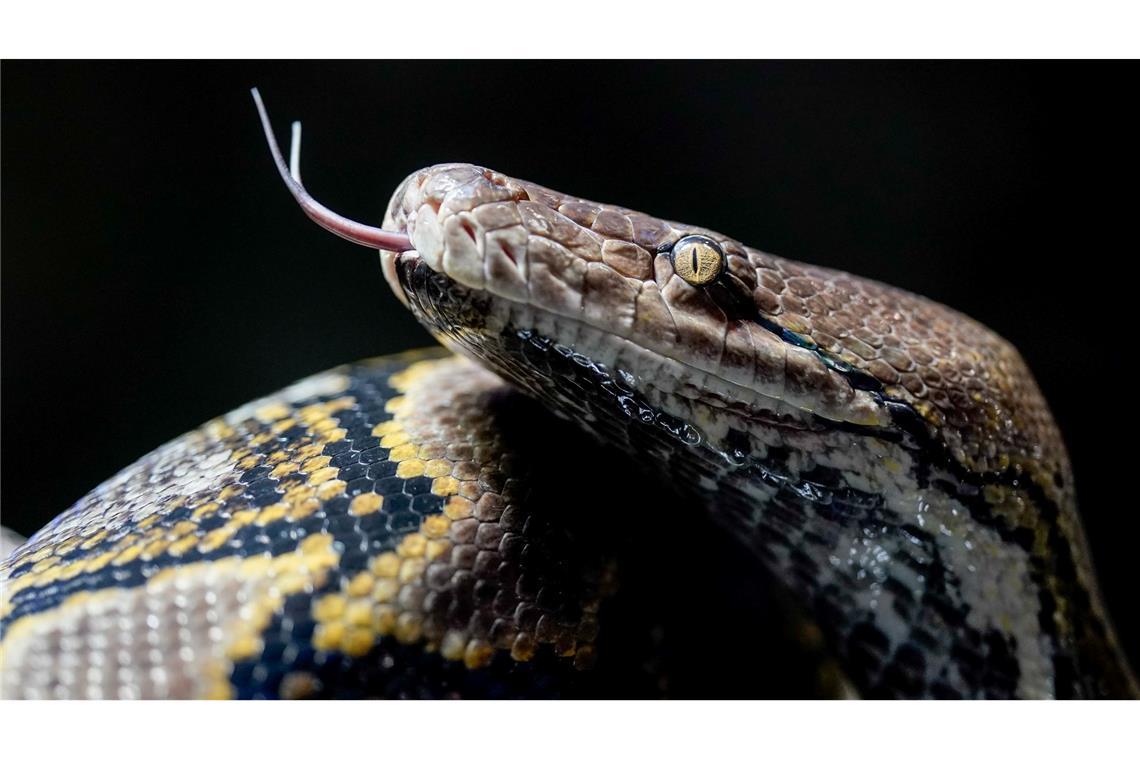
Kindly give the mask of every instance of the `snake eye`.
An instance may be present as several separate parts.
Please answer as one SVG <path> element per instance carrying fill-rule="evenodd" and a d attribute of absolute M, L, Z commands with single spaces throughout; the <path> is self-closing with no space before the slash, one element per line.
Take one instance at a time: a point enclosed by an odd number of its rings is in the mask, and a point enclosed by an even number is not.
<path fill-rule="evenodd" d="M 690 235 L 682 238 L 673 245 L 670 256 L 675 273 L 689 284 L 695 286 L 705 286 L 715 281 L 726 268 L 726 256 L 717 242 L 703 235 Z"/>

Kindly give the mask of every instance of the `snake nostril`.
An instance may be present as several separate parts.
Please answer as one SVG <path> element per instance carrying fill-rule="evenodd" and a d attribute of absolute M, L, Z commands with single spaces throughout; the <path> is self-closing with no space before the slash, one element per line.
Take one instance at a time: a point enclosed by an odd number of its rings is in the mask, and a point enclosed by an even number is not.
<path fill-rule="evenodd" d="M 531 201 L 529 193 L 518 183 L 503 175 L 488 169 L 483 169 L 482 176 L 494 187 L 506 189 L 510 194 L 510 200 L 517 201 Z"/>

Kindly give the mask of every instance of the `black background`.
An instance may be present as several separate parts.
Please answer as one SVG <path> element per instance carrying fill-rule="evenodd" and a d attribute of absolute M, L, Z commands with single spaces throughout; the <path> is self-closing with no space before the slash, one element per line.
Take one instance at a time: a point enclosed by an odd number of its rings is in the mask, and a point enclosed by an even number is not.
<path fill-rule="evenodd" d="M 1083 515 L 1111 611 L 1135 662 L 1140 651 L 1140 614 L 1133 608 L 1137 538 L 1136 392 L 1130 367 L 1136 306 L 1130 262 L 1136 250 L 1138 152 L 1133 65 L 1077 63 L 473 63 L 4 62 L 2 69 L 2 498 L 4 524 L 28 534 L 106 477 L 167 440 L 226 410 L 306 375 L 357 358 L 425 345 L 430 340 L 389 292 L 374 255 L 320 231 L 295 208 L 270 163 L 247 88 L 259 84 L 283 142 L 292 118 L 305 121 L 304 173 L 307 187 L 328 206 L 358 220 L 377 224 L 391 192 L 407 173 L 431 163 L 466 160 L 575 194 L 711 227 L 764 250 L 890 282 L 954 306 L 993 327 L 1021 349 L 1050 400 L 1073 456 Z"/>

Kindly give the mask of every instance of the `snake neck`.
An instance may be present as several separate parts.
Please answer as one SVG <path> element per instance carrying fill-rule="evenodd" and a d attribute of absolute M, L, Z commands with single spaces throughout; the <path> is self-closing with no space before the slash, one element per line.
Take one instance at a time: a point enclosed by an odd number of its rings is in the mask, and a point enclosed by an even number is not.
<path fill-rule="evenodd" d="M 414 312 L 444 344 L 471 356 L 634 461 L 644 476 L 660 478 L 708 509 L 714 519 L 754 552 L 767 572 L 819 626 L 850 680 L 862 695 L 917 697 L 1093 697 L 1137 695 L 1136 686 L 1097 598 L 1068 484 L 1046 488 L 1016 470 L 976 476 L 926 436 L 912 409 L 889 403 L 900 424 L 884 431 L 835 422 L 807 413 L 734 408 L 731 401 L 680 391 L 630 355 L 583 332 L 570 335 L 531 310 L 487 303 L 415 260 L 399 273 Z"/>

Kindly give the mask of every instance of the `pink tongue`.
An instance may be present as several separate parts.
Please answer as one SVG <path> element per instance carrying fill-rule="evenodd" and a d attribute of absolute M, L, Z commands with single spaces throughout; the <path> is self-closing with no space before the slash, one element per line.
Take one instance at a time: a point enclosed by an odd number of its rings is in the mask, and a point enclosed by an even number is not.
<path fill-rule="evenodd" d="M 300 183 L 299 156 L 299 122 L 294 127 L 294 143 L 291 147 L 292 167 L 286 164 L 273 132 L 267 113 L 258 91 L 255 87 L 251 91 L 274 162 L 282 179 L 298 204 L 307 216 L 323 228 L 347 240 L 367 247 L 392 251 L 409 250 L 412 246 L 407 235 L 359 223 L 337 214 L 316 201 Z"/>

